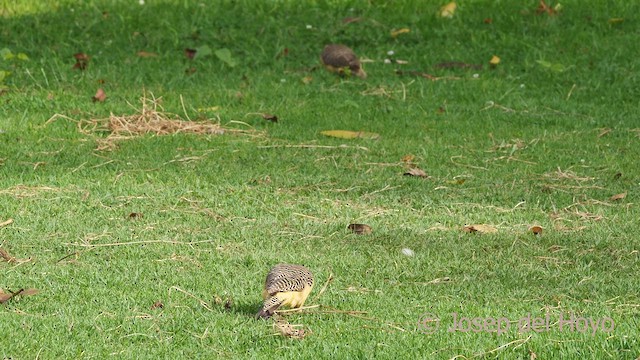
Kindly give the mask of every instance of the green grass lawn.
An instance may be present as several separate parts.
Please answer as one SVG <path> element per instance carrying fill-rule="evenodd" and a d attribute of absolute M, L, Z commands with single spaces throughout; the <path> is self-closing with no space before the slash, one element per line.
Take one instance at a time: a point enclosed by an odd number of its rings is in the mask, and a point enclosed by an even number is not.
<path fill-rule="evenodd" d="M 0 305 L 0 357 L 9 359 L 98 358 L 367 358 L 636 359 L 640 354 L 640 255 L 638 195 L 640 188 L 639 3 L 565 0 L 557 14 L 537 13 L 538 1 L 461 1 L 452 19 L 436 16 L 444 2 L 284 1 L 123 1 L 16 1 L 0 6 L 0 72 L 0 246 L 7 254 L 0 262 L 0 288 L 6 293 L 35 287 L 39 294 L 15 297 Z M 279 335 L 271 321 L 254 320 L 268 268 L 280 262 L 306 265 L 315 273 L 316 285 L 303 311 L 282 313 L 288 322 L 306 331 L 303 340 Z M 103 125 L 110 116 L 126 118 L 141 112 L 143 96 L 160 117 L 219 124 L 225 134 L 182 132 L 115 139 Z M 320 68 L 319 54 L 326 43 L 347 44 L 362 57 L 368 79 L 336 77 Z M 324 130 L 352 130 L 380 134 L 377 139 L 324 137 Z M 351 222 L 369 224 L 374 233 L 360 236 L 346 229 Z M 465 225 L 487 225 L 495 231 L 465 233 Z M 90 56 L 84 69 L 74 68 L 78 52 Z M 403 176 L 411 168 L 423 169 L 428 177 Z M 529 317 L 541 321 L 535 330 L 521 327 Z M 105 90 L 106 101 L 91 101 L 99 87 Z M 448 330 L 463 316 L 462 330 Z M 185 55 L 185 48 L 198 50 L 192 60 Z M 264 120 L 264 113 L 277 115 L 278 122 Z M 544 230 L 538 236 L 529 229 L 536 224 Z M 488 64 L 493 55 L 501 58 L 496 67 Z"/>

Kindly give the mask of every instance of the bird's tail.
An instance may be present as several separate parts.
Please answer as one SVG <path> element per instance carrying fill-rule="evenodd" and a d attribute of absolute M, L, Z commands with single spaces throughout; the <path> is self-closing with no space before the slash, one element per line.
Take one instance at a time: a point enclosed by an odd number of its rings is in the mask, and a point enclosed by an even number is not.
<path fill-rule="evenodd" d="M 263 306 L 260 310 L 255 317 L 257 319 L 263 318 L 261 319 L 266 319 L 270 318 L 277 309 L 282 305 L 283 301 L 276 296 L 274 296 L 269 298 L 264 302 Z"/>

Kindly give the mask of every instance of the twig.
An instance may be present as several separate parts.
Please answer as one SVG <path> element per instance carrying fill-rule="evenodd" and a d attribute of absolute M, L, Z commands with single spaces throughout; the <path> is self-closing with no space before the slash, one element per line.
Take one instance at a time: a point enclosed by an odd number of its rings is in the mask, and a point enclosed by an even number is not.
<path fill-rule="evenodd" d="M 178 291 L 198 301 L 200 304 L 202 306 L 208 310 L 211 311 L 213 311 L 206 302 L 199 298 L 186 291 L 179 288 L 175 286 L 172 286 L 169 290 L 170 293 L 172 289 L 173 289 Z"/>
<path fill-rule="evenodd" d="M 17 262 L 16 261 L 17 259 L 9 254 L 7 251 L 2 248 L 0 248 L 0 257 L 1 257 L 6 261 L 9 263 Z"/>
<path fill-rule="evenodd" d="M 7 220 L 1 223 L 0 222 L 0 227 L 2 227 L 12 224 L 14 220 L 11 218 Z"/>
<path fill-rule="evenodd" d="M 364 194 L 363 197 L 370 196 L 377 193 L 385 191 L 390 190 L 401 187 L 401 185 L 395 186 L 386 185 L 384 188 L 368 193 Z"/>
<path fill-rule="evenodd" d="M 305 306 L 297 308 L 287 309 L 277 310 L 276 312 L 279 314 L 294 312 L 301 312 L 308 309 L 312 309 L 320 307 L 322 305 L 312 305 L 310 306 Z"/>
<path fill-rule="evenodd" d="M 355 149 L 360 150 L 369 151 L 369 149 L 365 147 L 359 146 L 352 146 L 344 145 L 336 146 L 320 145 L 302 144 L 297 145 L 274 145 L 262 146 L 258 146 L 258 148 L 309 148 L 332 149 Z"/>
<path fill-rule="evenodd" d="M 148 241 L 141 241 L 125 242 L 117 243 L 95 244 L 91 244 L 69 243 L 63 243 L 63 245 L 70 246 L 86 247 L 93 248 L 102 247 L 123 246 L 128 245 L 151 244 L 161 244 L 184 245 L 193 245 L 203 243 L 209 243 L 215 240 L 206 240 L 190 242 L 184 242 L 169 240 L 150 240 Z"/>
<path fill-rule="evenodd" d="M 184 100 L 182 94 L 180 94 L 180 99 L 182 107 L 184 114 L 188 121 L 192 121 L 191 120 L 186 110 L 185 103 L 184 105 Z"/>
<path fill-rule="evenodd" d="M 333 280 L 333 275 L 331 272 L 330 274 L 324 285 L 319 292 L 314 298 L 313 300 L 314 302 L 318 300 L 320 297 L 326 290 L 328 286 Z"/>
<path fill-rule="evenodd" d="M 502 345 L 494 349 L 487 352 L 474 355 L 473 357 L 482 357 L 498 351 L 503 349 L 513 344 L 518 343 L 518 346 L 523 344 L 530 340 L 533 337 L 530 335 L 525 339 L 518 339 Z"/>

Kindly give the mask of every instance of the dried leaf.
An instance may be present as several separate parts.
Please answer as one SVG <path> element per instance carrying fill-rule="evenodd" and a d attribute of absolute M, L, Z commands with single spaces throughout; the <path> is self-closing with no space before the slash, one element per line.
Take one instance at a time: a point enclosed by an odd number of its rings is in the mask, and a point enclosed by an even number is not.
<path fill-rule="evenodd" d="M 0 248 L 0 257 L 1 257 L 6 261 L 9 263 L 11 263 L 16 262 L 16 258 L 10 255 L 7 251 L 2 248 Z"/>
<path fill-rule="evenodd" d="M 365 132 L 361 131 L 355 132 L 357 131 L 339 130 L 330 130 L 326 131 L 321 131 L 321 134 L 326 136 L 347 139 L 361 138 L 368 139 L 375 139 L 379 138 L 379 134 L 375 133 Z"/>
<path fill-rule="evenodd" d="M 12 292 L 6 293 L 1 289 L 0 290 L 0 303 L 5 303 L 11 299 L 15 297 L 20 295 L 25 296 L 35 295 L 35 294 L 39 293 L 39 290 L 31 288 L 27 289 L 21 289 L 16 292 Z"/>
<path fill-rule="evenodd" d="M 402 34 L 409 33 L 410 31 L 410 29 L 408 28 L 400 28 L 402 29 L 392 30 L 391 32 L 391 36 L 394 38 Z"/>
<path fill-rule="evenodd" d="M 496 233 L 498 230 L 494 227 L 490 225 L 482 224 L 475 224 L 473 225 L 467 225 L 463 227 L 463 231 L 470 233 L 476 233 L 474 232 L 483 233 Z"/>
<path fill-rule="evenodd" d="M 623 192 L 625 193 L 622 193 L 611 196 L 609 200 L 611 201 L 615 201 L 623 199 L 627 196 L 627 192 Z"/>
<path fill-rule="evenodd" d="M 88 65 L 88 63 L 90 59 L 90 57 L 84 53 L 77 53 L 73 55 L 76 60 L 76 63 L 74 64 L 73 69 L 85 70 Z"/>
<path fill-rule="evenodd" d="M 159 300 L 155 302 L 154 303 L 151 307 L 151 310 L 160 309 L 162 309 L 164 307 L 163 303 Z"/>
<path fill-rule="evenodd" d="M 185 58 L 186 56 L 189 60 L 193 60 L 195 57 L 197 53 L 197 51 L 196 49 L 186 48 L 184 50 Z"/>
<path fill-rule="evenodd" d="M 410 154 L 403 156 L 402 159 L 401 158 L 402 162 L 410 164 L 411 163 L 412 163 L 415 158 L 415 156 L 411 154 Z"/>
<path fill-rule="evenodd" d="M 143 58 L 156 57 L 158 56 L 158 54 L 153 52 L 141 51 L 139 51 L 135 54 L 138 56 Z"/>
<path fill-rule="evenodd" d="M 427 178 L 429 177 L 426 173 L 426 172 L 421 169 L 415 167 L 410 169 L 402 175 L 408 176 L 421 177 Z"/>
<path fill-rule="evenodd" d="M 343 25 L 344 24 L 348 24 L 352 23 L 359 22 L 363 19 L 359 17 L 347 17 L 342 20 Z"/>
<path fill-rule="evenodd" d="M 101 88 L 99 88 L 96 93 L 92 98 L 93 102 L 103 102 L 105 101 L 107 97 L 105 91 Z"/>
<path fill-rule="evenodd" d="M 363 224 L 350 224 L 347 228 L 356 234 L 363 235 L 367 235 L 372 233 L 372 229 L 369 225 Z"/>
<path fill-rule="evenodd" d="M 301 80 L 305 85 L 311 83 L 313 79 L 314 78 L 310 76 L 306 76 L 301 79 Z"/>
<path fill-rule="evenodd" d="M 135 212 L 131 212 L 128 216 L 129 219 L 136 219 L 143 218 L 143 214 L 141 213 Z"/>
<path fill-rule="evenodd" d="M 536 360 L 537 358 L 537 354 L 534 352 L 532 351 L 534 350 L 529 350 L 530 356 L 530 360 Z"/>
<path fill-rule="evenodd" d="M 452 18 L 454 15 L 457 8 L 457 6 L 456 2 L 451 2 L 441 7 L 439 12 L 439 16 L 445 18 Z"/>
<path fill-rule="evenodd" d="M 2 227 L 12 224 L 14 220 L 11 218 L 5 221 L 0 223 L 0 227 Z"/>
<path fill-rule="evenodd" d="M 561 5 L 559 3 L 552 7 L 546 4 L 545 0 L 540 0 L 538 8 L 537 7 L 536 12 L 539 16 L 539 14 L 546 13 L 551 16 L 556 15 L 559 10 L 561 9 Z"/>
<path fill-rule="evenodd" d="M 455 185 L 461 185 L 465 183 L 466 181 L 466 179 L 464 178 L 457 178 L 459 179 L 455 179 L 446 181 L 447 183 Z"/>
<path fill-rule="evenodd" d="M 531 226 L 530 231 L 535 235 L 541 235 L 543 231 L 543 228 L 540 226 L 535 225 L 537 226 Z"/>
<path fill-rule="evenodd" d="M 263 117 L 263 119 L 276 123 L 278 122 L 278 117 L 275 115 L 267 113 L 263 113 L 261 116 Z"/>
<path fill-rule="evenodd" d="M 612 18 L 608 20 L 608 23 L 612 25 L 619 24 L 623 22 L 624 22 L 624 18 Z"/>
<path fill-rule="evenodd" d="M 40 291 L 37 289 L 33 288 L 29 288 L 23 290 L 17 294 L 16 295 L 26 296 L 30 296 L 38 294 Z"/>
<path fill-rule="evenodd" d="M 489 62 L 490 65 L 492 66 L 496 66 L 500 63 L 501 59 L 498 56 L 494 55 L 493 55 Z"/>

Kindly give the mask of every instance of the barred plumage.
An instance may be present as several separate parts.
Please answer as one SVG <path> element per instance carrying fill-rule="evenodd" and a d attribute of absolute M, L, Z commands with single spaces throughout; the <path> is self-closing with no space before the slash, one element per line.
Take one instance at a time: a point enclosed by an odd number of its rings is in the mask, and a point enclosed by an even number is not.
<path fill-rule="evenodd" d="M 262 308 L 256 315 L 257 318 L 268 318 L 281 306 L 288 306 L 292 308 L 302 307 L 314 285 L 314 280 L 313 275 L 310 270 L 303 266 L 290 264 L 278 264 L 271 269 L 267 276 L 263 293 L 264 303 Z"/>
<path fill-rule="evenodd" d="M 362 69 L 360 61 L 352 49 L 346 46 L 337 44 L 331 44 L 324 47 L 321 56 L 322 62 L 329 71 L 341 74 L 345 74 L 345 69 L 349 69 L 353 74 L 363 79 L 367 77 L 366 72 Z"/>

